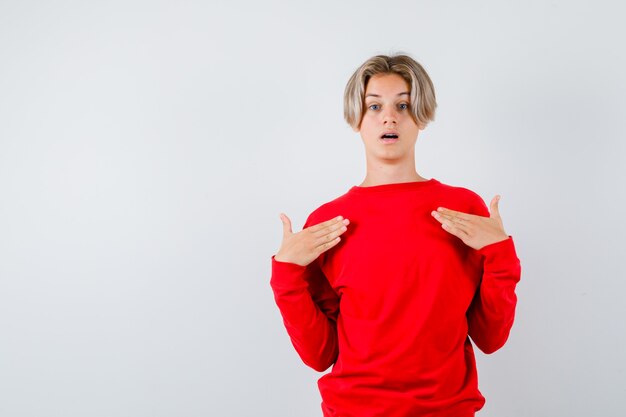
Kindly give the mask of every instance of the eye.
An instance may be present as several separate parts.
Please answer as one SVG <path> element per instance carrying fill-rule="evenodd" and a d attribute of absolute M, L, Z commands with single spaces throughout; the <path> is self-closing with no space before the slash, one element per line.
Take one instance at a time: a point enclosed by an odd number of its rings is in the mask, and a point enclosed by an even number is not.
<path fill-rule="evenodd" d="M 373 105 L 368 106 L 369 109 L 374 110 L 378 110 L 379 105 L 375 104 L 371 104 Z"/>
<path fill-rule="evenodd" d="M 399 108 L 403 110 L 405 110 L 409 108 L 409 105 L 406 103 L 401 103 L 400 105 L 399 103 Z"/>

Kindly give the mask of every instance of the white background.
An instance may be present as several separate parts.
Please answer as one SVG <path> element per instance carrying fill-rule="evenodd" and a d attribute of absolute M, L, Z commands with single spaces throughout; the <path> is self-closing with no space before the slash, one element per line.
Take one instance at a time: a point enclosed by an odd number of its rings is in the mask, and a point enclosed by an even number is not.
<path fill-rule="evenodd" d="M 0 416 L 321 416 L 316 372 L 302 364 L 290 343 L 269 286 L 270 258 L 279 248 L 282 232 L 279 211 L 289 214 L 297 231 L 312 210 L 360 183 L 366 173 L 362 141 L 342 120 L 343 89 L 351 73 L 373 54 L 408 53 L 425 66 L 434 83 L 439 105 L 436 118 L 418 138 L 415 158 L 419 175 L 476 190 L 488 204 L 497 192 L 506 231 L 514 237 L 523 268 L 516 321 L 507 345 L 489 357 L 477 352 L 480 387 L 488 401 L 480 417 L 625 416 L 626 352 L 624 252 L 626 61 L 624 8 L 619 1 L 388 1 L 310 2 L 0 1 Z"/>

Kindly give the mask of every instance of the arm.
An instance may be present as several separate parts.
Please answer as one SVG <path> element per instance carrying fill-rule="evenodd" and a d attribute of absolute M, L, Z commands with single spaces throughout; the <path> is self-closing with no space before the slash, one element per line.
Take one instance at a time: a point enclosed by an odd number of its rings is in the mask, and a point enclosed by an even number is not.
<path fill-rule="evenodd" d="M 336 359 L 338 353 L 336 323 L 339 303 L 337 294 L 333 290 L 320 269 L 316 261 L 306 266 L 274 260 L 275 254 L 272 258 L 272 276 L 270 281 L 276 303 L 281 313 L 285 327 L 297 352 L 305 364 L 320 372 L 326 370 Z"/>
<path fill-rule="evenodd" d="M 517 297 L 515 293 L 515 287 L 521 276 L 521 266 L 516 254 L 512 236 L 507 239 L 483 247 L 477 251 L 482 263 L 482 279 L 467 314 L 469 329 L 468 333 L 478 348 L 485 353 L 492 353 L 502 347 L 508 338 L 514 319 Z"/>
<path fill-rule="evenodd" d="M 505 232 L 498 207 L 500 196 L 495 196 L 491 202 L 491 213 L 479 195 L 472 192 L 474 202 L 471 212 L 477 214 L 465 213 L 441 207 L 432 213 L 446 231 L 460 238 L 463 242 L 474 250 L 471 254 L 473 258 L 469 264 L 471 268 L 478 268 L 482 278 L 467 313 L 468 333 L 478 348 L 487 353 L 492 353 L 502 347 L 506 341 L 513 323 L 517 298 L 515 292 L 516 283 L 520 280 L 521 270 L 520 262 L 517 257 L 512 237 Z"/>
<path fill-rule="evenodd" d="M 270 281 L 276 303 L 282 315 L 284 324 L 294 347 L 305 364 L 318 371 L 322 372 L 335 362 L 338 352 L 336 322 L 339 309 L 339 298 L 324 275 L 319 263 L 320 256 L 312 262 L 305 266 L 294 263 L 276 260 L 273 254 L 272 259 L 272 275 Z M 309 225 L 305 224 L 304 229 Z"/>

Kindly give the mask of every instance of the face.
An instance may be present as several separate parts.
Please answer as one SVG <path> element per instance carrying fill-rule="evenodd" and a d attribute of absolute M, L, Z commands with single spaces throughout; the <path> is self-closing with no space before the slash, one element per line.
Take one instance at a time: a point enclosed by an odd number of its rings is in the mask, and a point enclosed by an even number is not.
<path fill-rule="evenodd" d="M 365 146 L 367 157 L 390 162 L 408 159 L 413 160 L 415 143 L 419 132 L 425 126 L 418 126 L 411 116 L 410 89 L 409 85 L 400 75 L 393 73 L 389 74 L 378 74 L 371 77 L 368 82 L 365 93 L 365 102 L 363 116 L 360 128 L 353 129 L 360 133 Z M 384 138 L 384 134 L 393 135 L 388 138 Z"/>

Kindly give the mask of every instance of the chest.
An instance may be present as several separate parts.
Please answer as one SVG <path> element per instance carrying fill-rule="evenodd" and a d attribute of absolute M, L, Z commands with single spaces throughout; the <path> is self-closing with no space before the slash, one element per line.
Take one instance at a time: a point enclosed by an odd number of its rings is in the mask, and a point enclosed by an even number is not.
<path fill-rule="evenodd" d="M 460 239 L 441 228 L 441 224 L 431 216 L 432 205 L 419 205 L 382 208 L 364 208 L 345 215 L 351 222 L 340 243 L 325 253 L 322 268 L 331 285 L 340 296 L 353 294 L 369 302 L 392 298 L 400 294 L 466 294 L 470 299 L 481 278 L 472 253 L 473 249 L 464 244 Z"/>

